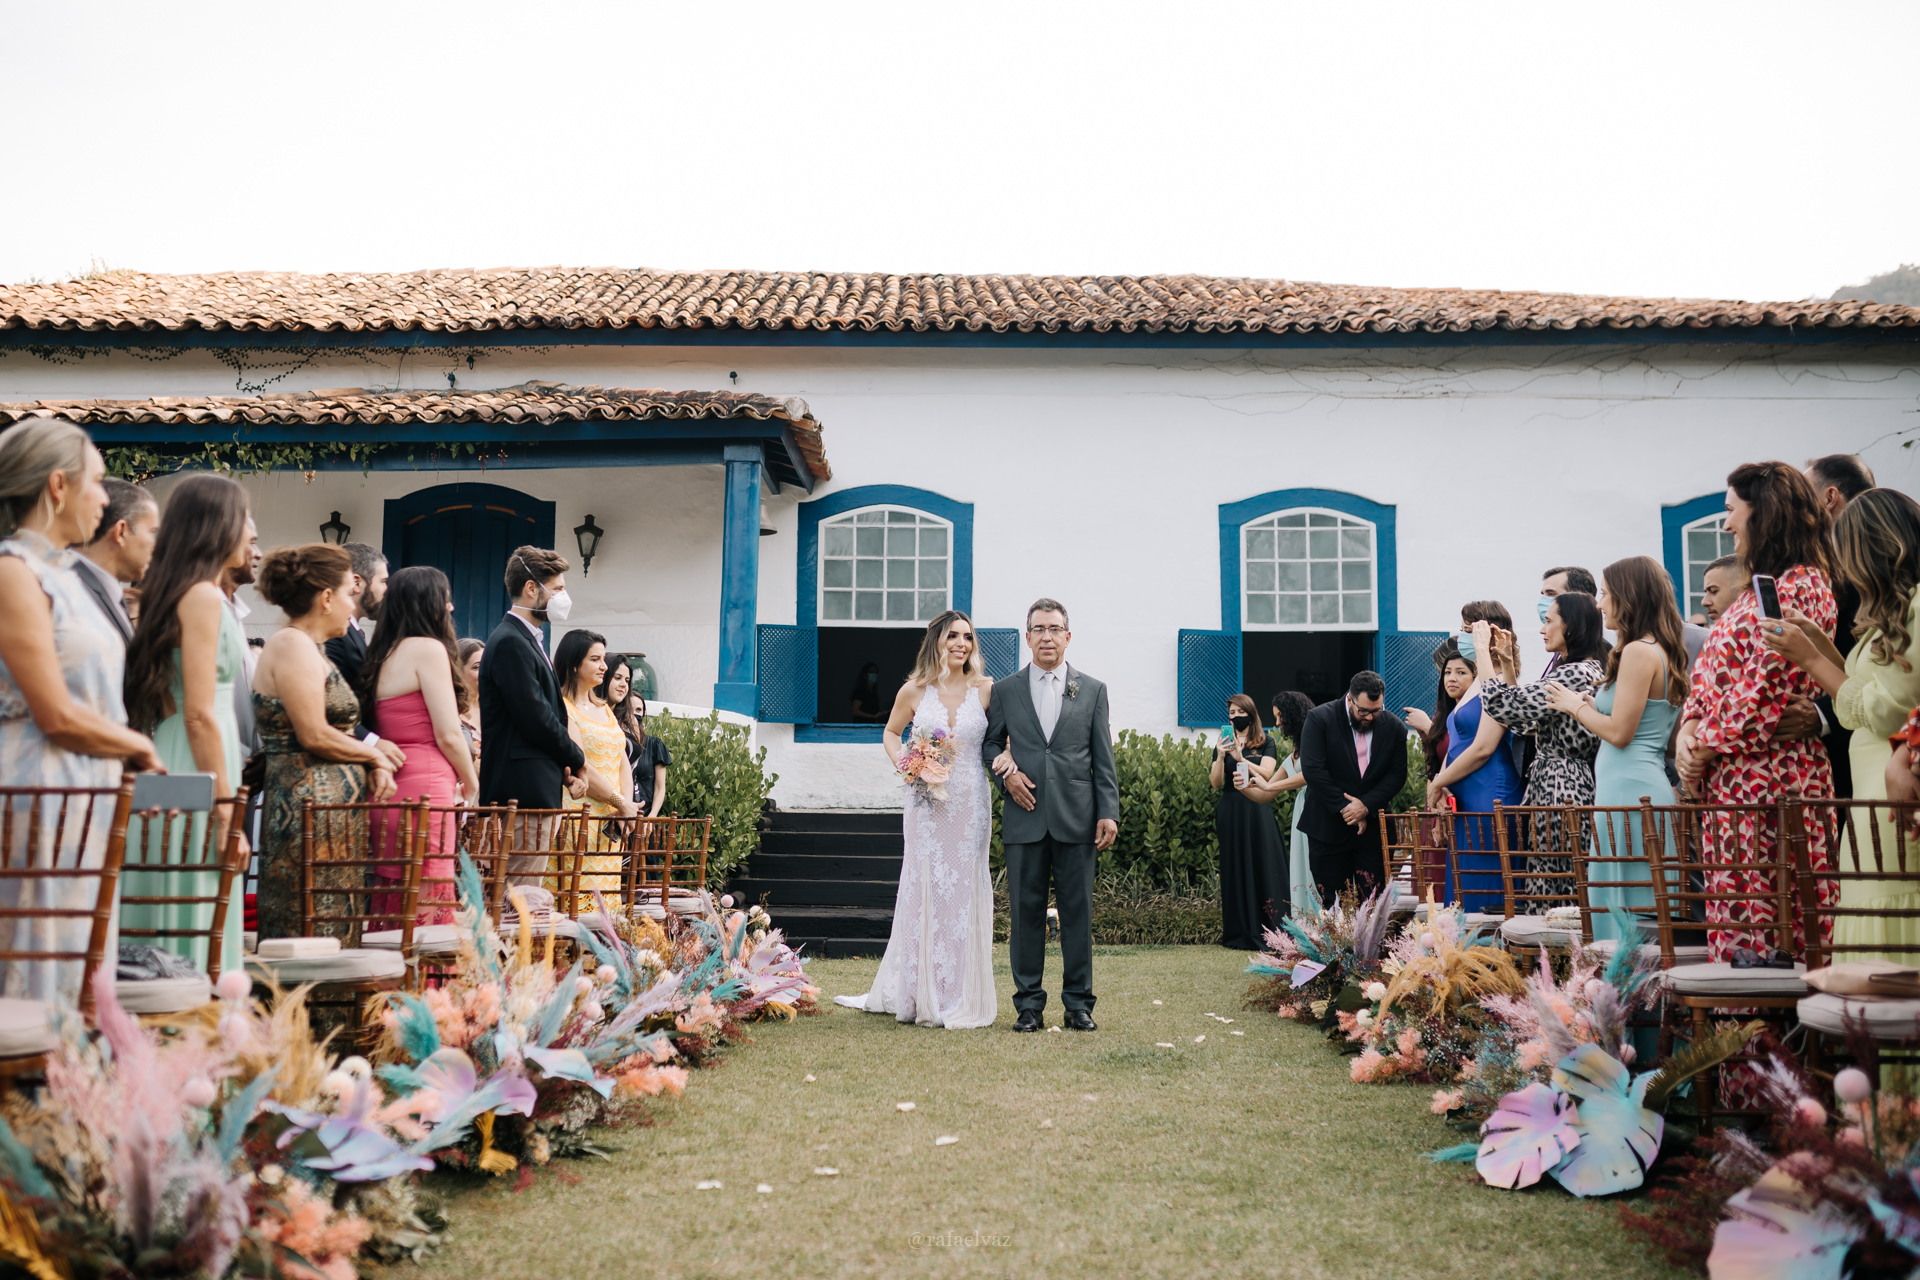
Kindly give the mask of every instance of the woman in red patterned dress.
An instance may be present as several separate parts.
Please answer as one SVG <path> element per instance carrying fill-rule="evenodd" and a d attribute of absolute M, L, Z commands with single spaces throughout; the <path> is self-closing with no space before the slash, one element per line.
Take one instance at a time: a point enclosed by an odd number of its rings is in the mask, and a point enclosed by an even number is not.
<path fill-rule="evenodd" d="M 1790 697 L 1819 694 L 1811 676 L 1761 643 L 1763 620 L 1751 585 L 1716 621 L 1692 670 L 1676 752 L 1678 766 L 1692 793 L 1708 805 L 1766 804 L 1791 794 L 1813 800 L 1833 797 L 1831 764 L 1820 739 L 1776 740 L 1771 736 Z M 1775 577 L 1782 608 L 1795 608 L 1831 634 L 1837 613 L 1827 575 L 1828 516 L 1802 472 L 1785 462 L 1743 464 L 1728 476 L 1727 526 L 1749 573 Z M 1754 894 L 1753 901 L 1708 902 L 1709 959 L 1729 961 L 1737 947 L 1769 950 L 1773 938 L 1763 929 L 1729 927 L 1773 922 L 1768 875 L 1717 871 L 1709 876 L 1710 891 Z M 1778 834 L 1762 814 L 1721 812 L 1707 815 L 1703 833 L 1708 858 L 1721 863 L 1772 859 Z M 1811 865 L 1817 872 L 1830 866 L 1824 823 L 1806 825 Z M 1838 900 L 1836 882 L 1821 878 L 1816 885 L 1823 906 Z M 1795 897 L 1795 950 L 1805 945 Z"/>

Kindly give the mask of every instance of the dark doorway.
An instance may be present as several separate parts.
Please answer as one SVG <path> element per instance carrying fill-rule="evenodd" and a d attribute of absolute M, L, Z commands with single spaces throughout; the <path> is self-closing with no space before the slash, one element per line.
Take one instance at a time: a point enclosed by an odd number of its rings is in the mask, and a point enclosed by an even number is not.
<path fill-rule="evenodd" d="M 478 483 L 460 483 L 431 487 L 386 503 L 383 550 L 392 568 L 429 564 L 447 573 L 451 584 L 457 635 L 485 639 L 510 607 L 503 578 L 508 556 L 518 546 L 554 547 L 555 505 L 502 486 Z"/>
<path fill-rule="evenodd" d="M 1265 721 L 1269 713 L 1269 700 L 1277 691 L 1301 690 L 1317 705 L 1342 697 L 1353 674 L 1371 667 L 1375 632 L 1293 632 L 1261 631 L 1242 633 L 1243 690 L 1255 699 Z"/>
<path fill-rule="evenodd" d="M 870 628 L 827 626 L 818 628 L 818 685 L 817 724 L 884 724 L 900 687 L 910 674 L 925 633 L 923 628 Z"/>

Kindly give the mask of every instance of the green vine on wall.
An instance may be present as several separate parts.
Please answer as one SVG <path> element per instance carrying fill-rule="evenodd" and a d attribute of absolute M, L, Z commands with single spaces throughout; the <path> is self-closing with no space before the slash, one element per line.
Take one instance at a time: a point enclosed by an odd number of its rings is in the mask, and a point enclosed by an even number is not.
<path fill-rule="evenodd" d="M 227 474 L 271 474 L 277 470 L 299 470 L 310 483 L 319 470 L 357 464 L 366 476 L 377 459 L 403 456 L 409 465 L 419 463 L 423 452 L 428 466 L 473 457 L 484 467 L 488 459 L 508 460 L 510 448 L 532 448 L 532 442 L 513 443 L 446 441 L 423 445 L 392 445 L 378 442 L 292 441 L 253 443 L 236 439 L 183 448 L 163 448 L 148 446 L 107 446 L 101 449 L 108 475 L 139 483 L 185 470 L 204 470 Z"/>

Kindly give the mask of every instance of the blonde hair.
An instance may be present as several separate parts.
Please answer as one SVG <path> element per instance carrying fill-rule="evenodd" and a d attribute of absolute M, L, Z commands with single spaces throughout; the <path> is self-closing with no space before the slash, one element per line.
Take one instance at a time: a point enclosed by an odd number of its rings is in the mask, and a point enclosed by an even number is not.
<path fill-rule="evenodd" d="M 929 623 L 909 680 L 914 685 L 924 687 L 938 682 L 945 670 L 944 638 L 955 619 L 966 622 L 972 634 L 972 649 L 962 670 L 970 679 L 984 674 L 984 660 L 977 631 L 967 613 L 957 610 L 949 610 L 940 614 Z"/>
<path fill-rule="evenodd" d="M 52 474 L 59 472 L 76 484 L 84 478 L 90 439 L 79 426 L 61 417 L 45 416 L 29 419 L 0 434 L 0 536 L 11 536 L 43 500 Z"/>
<path fill-rule="evenodd" d="M 1867 646 L 1875 664 L 1913 670 L 1906 652 L 1914 641 L 1907 628 L 1907 617 L 1916 585 L 1920 585 L 1920 505 L 1907 495 L 1891 489 L 1871 488 L 1853 498 L 1840 514 L 1834 531 L 1839 572 L 1858 590 L 1861 602 L 1855 619 L 1840 619 L 1855 638 L 1871 636 Z"/>

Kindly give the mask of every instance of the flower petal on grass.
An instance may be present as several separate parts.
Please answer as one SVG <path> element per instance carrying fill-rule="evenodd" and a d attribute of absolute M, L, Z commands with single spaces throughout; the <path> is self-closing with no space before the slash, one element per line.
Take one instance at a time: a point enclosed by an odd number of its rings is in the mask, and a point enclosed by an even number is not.
<path fill-rule="evenodd" d="M 1245 1033 L 1241 1031 L 1233 1031 L 1228 1034 L 1235 1036 L 1244 1036 Z"/>
<path fill-rule="evenodd" d="M 822 1166 L 813 1168 L 813 1173 L 817 1176 L 838 1176 L 840 1171 L 835 1167 Z"/>
<path fill-rule="evenodd" d="M 816 1081 L 816 1077 L 812 1074 L 808 1074 L 803 1077 L 803 1082 L 810 1083 Z"/>
<path fill-rule="evenodd" d="M 1156 1047 L 1171 1048 L 1177 1047 L 1171 1042 L 1155 1042 Z"/>
<path fill-rule="evenodd" d="M 1040 1127 L 1044 1129 L 1050 1129 L 1054 1126 L 1052 1120 L 1050 1119 L 1043 1119 L 1040 1123 Z"/>
<path fill-rule="evenodd" d="M 774 1188 L 769 1184 L 761 1183 L 756 1186 L 756 1192 L 760 1194 L 771 1194 Z"/>
<path fill-rule="evenodd" d="M 1207 1037 L 1203 1034 L 1195 1037 L 1193 1042 L 1196 1044 L 1204 1043 Z"/>
<path fill-rule="evenodd" d="M 905 1101 L 896 1104 L 896 1109 L 901 1112 L 910 1112 L 915 1110 L 916 1104 L 911 1101 Z"/>
<path fill-rule="evenodd" d="M 1151 1003 L 1155 1006 L 1159 1006 L 1163 1005 L 1163 1001 L 1155 999 Z"/>
<path fill-rule="evenodd" d="M 723 1189 L 723 1183 L 719 1180 L 704 1180 L 696 1183 L 694 1188 L 698 1191 L 714 1190 Z"/>
<path fill-rule="evenodd" d="M 956 1144 L 959 1140 L 958 1136 L 948 1135 L 943 1135 L 935 1140 L 934 1146 L 938 1147 Z"/>

